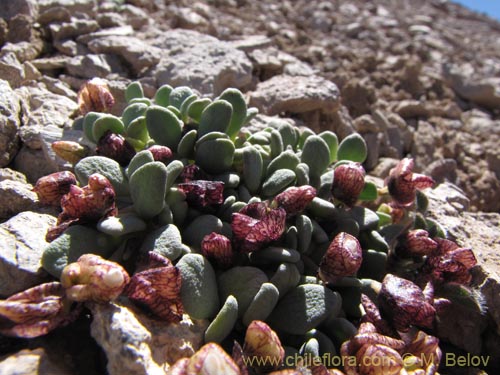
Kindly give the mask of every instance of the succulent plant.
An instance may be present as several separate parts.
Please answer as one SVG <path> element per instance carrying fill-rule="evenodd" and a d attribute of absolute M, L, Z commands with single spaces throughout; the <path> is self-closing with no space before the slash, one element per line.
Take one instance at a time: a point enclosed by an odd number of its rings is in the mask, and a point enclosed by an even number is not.
<path fill-rule="evenodd" d="M 38 183 L 37 193 L 47 192 L 47 203 L 62 203 L 57 227 L 48 232 L 54 241 L 46 248 L 41 265 L 56 278 L 61 278 L 65 299 L 107 301 L 121 294 L 167 322 L 178 322 L 184 314 L 211 322 L 205 334 L 206 345 L 190 359 L 182 359 L 168 370 L 172 374 L 248 374 L 248 353 L 277 357 L 277 366 L 253 368 L 277 373 L 342 373 L 321 364 L 290 366 L 296 369 L 283 369 L 280 364 L 296 354 L 346 353 L 360 360 L 367 356 L 392 358 L 387 370 L 359 369 L 360 373 L 396 373 L 406 366 L 398 351 L 405 346 L 398 332 L 421 326 L 431 330 L 441 288 L 448 282 L 461 282 L 466 289 L 475 260 L 472 252 L 444 238 L 445 234 L 437 223 L 425 217 L 426 196 L 417 190 L 433 185 L 432 179 L 412 172 L 413 160 L 405 159 L 390 173 L 386 189 L 366 180 L 362 164 L 367 156 L 366 142 L 357 133 L 340 140 L 330 130 L 317 134 L 280 121 L 253 133 L 244 127 L 257 112 L 247 106 L 241 92 L 230 88 L 215 99 L 201 98 L 188 87 L 161 86 L 152 99 L 146 98 L 139 82 L 130 83 L 125 93 L 128 103 L 120 117 L 102 113 L 110 102 L 104 86 L 94 82 L 81 89 L 82 126 L 86 141 L 96 145 L 98 154 L 74 159 L 76 180 L 49 178 Z M 439 350 L 436 340 L 417 335 L 411 353 Z M 227 348 L 235 340 L 232 360 L 214 341 Z M 111 259 L 88 266 L 87 260 L 98 256 Z M 88 248 L 73 240 L 87 238 Z M 345 366 L 346 374 L 357 374 L 356 369 Z M 131 273 L 129 280 L 120 264 Z M 364 320 L 358 332 L 355 323 Z M 237 340 L 246 337 L 243 348 Z M 106 282 L 95 285 L 103 276 Z M 100 268 L 115 270 L 101 273 Z"/>

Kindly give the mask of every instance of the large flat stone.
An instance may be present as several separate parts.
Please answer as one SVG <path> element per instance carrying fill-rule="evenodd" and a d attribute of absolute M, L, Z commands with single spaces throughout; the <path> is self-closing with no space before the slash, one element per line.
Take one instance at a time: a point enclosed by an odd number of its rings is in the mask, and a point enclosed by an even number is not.
<path fill-rule="evenodd" d="M 56 218 L 50 215 L 37 213 L 30 211 L 26 211 L 15 216 L 6 222 L 0 225 L 0 296 L 6 297 L 39 284 L 46 280 L 48 275 L 41 267 L 40 261 L 44 250 L 47 245 L 45 239 L 45 235 L 49 227 L 55 225 Z"/>
<path fill-rule="evenodd" d="M 221 41 L 213 37 L 193 31 L 180 29 L 168 31 L 151 43 L 162 51 L 161 60 L 152 72 L 159 86 L 163 84 L 169 84 L 175 86 L 187 85 L 203 94 L 217 95 L 227 87 L 243 88 L 252 82 L 252 64 L 245 53 L 233 47 L 230 43 Z"/>

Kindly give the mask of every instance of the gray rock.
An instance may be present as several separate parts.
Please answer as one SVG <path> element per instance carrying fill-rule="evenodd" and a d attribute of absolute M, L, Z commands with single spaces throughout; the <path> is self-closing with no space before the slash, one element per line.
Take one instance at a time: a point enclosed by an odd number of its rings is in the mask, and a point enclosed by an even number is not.
<path fill-rule="evenodd" d="M 271 77 L 283 73 L 288 75 L 301 76 L 307 76 L 312 75 L 316 72 L 311 66 L 301 61 L 295 57 L 287 53 L 281 51 L 273 47 L 263 49 L 257 49 L 247 53 L 248 54 L 253 63 L 256 74 L 263 80 L 269 79 Z"/>
<path fill-rule="evenodd" d="M 71 39 L 67 39 L 65 40 L 60 40 L 54 41 L 53 46 L 60 52 L 65 55 L 69 56 L 86 55 L 90 52 L 86 46 Z"/>
<path fill-rule="evenodd" d="M 35 150 L 23 145 L 22 147 L 16 156 L 13 163 L 13 167 L 20 172 L 26 175 L 27 179 L 31 182 L 36 182 L 39 178 L 54 172 L 58 171 L 57 167 L 52 163 L 48 162 L 46 155 L 42 149 Z"/>
<path fill-rule="evenodd" d="M 15 180 L 7 180 L 9 179 L 0 182 L 0 219 L 6 219 L 20 212 L 32 209 L 36 207 L 38 199 L 36 194 L 31 191 L 32 185 Z"/>
<path fill-rule="evenodd" d="M 364 114 L 371 113 L 371 106 L 376 100 L 375 88 L 365 79 L 359 79 L 355 78 L 348 81 L 342 88 L 342 102 L 348 109 L 351 116 L 358 117 Z"/>
<path fill-rule="evenodd" d="M 135 37 L 129 36 L 118 36 L 112 35 L 110 36 L 100 37 L 92 40 L 88 43 L 88 47 L 92 52 L 97 53 L 114 54 L 123 58 L 130 66 L 135 74 L 138 74 L 158 63 L 162 52 L 159 48 L 154 47 L 145 42 L 145 41 Z"/>
<path fill-rule="evenodd" d="M 9 20 L 15 16 L 21 14 L 36 18 L 38 14 L 38 1 L 34 0 L 15 0 L 17 1 L 2 0 L 0 3 L 0 18 L 7 20 Z"/>
<path fill-rule="evenodd" d="M 52 8 L 64 7 L 68 10 L 70 14 L 75 15 L 73 14 L 78 13 L 85 14 L 91 16 L 95 14 L 97 4 L 97 0 L 38 0 L 40 14 Z"/>
<path fill-rule="evenodd" d="M 0 56 L 0 77 L 5 80 L 9 83 L 11 87 L 15 88 L 20 87 L 25 78 L 24 69 L 22 65 L 17 58 L 16 54 L 12 52 L 8 52 Z"/>
<path fill-rule="evenodd" d="M 0 360 L 0 373 L 7 375 L 27 375 L 25 374 L 38 375 L 50 374 L 57 375 L 71 375 L 75 373 L 61 362 L 60 358 L 56 357 L 50 357 L 43 348 L 38 348 L 36 349 L 24 349 L 14 354 L 12 354 Z"/>
<path fill-rule="evenodd" d="M 203 29 L 207 30 L 210 24 L 208 20 L 204 17 L 195 11 L 190 8 L 184 7 L 172 7 L 173 12 L 174 20 L 176 27 L 184 29 L 193 29 L 198 30 Z"/>
<path fill-rule="evenodd" d="M 28 182 L 25 175 L 18 171 L 14 170 L 10 168 L 0 168 L 0 182 L 7 180 L 17 181 L 23 183 L 27 184 Z"/>
<path fill-rule="evenodd" d="M 3 46 L 2 50 L 2 54 L 13 53 L 16 57 L 20 63 L 33 60 L 37 58 L 41 53 L 43 48 L 43 44 L 42 40 L 35 40 L 30 42 L 24 41 L 16 43 L 7 43 Z"/>
<path fill-rule="evenodd" d="M 250 105 L 254 106 L 266 114 L 273 115 L 283 112 L 294 113 L 300 113 L 313 111 L 317 111 L 325 113 L 332 113 L 337 111 L 340 106 L 340 94 L 336 85 L 332 82 L 318 76 L 298 76 L 278 75 L 266 81 L 259 83 L 254 91 L 250 96 Z"/>
<path fill-rule="evenodd" d="M 22 87 L 16 91 L 19 96 L 24 99 L 27 109 L 27 117 L 24 124 L 19 133 L 24 145 L 32 149 L 41 149 L 45 139 L 41 136 L 42 130 L 46 127 L 61 128 L 61 130 L 78 108 L 77 103 L 66 96 L 55 94 L 42 85 L 44 84 L 39 84 L 33 87 Z"/>
<path fill-rule="evenodd" d="M 4 45 L 5 41 L 6 43 L 8 32 L 8 25 L 6 21 L 2 18 L 0 18 L 0 45 Z"/>
<path fill-rule="evenodd" d="M 473 249 L 478 262 L 474 270 L 473 289 L 479 293 L 486 316 L 469 316 L 456 311 L 448 322 L 444 322 L 441 328 L 441 332 L 446 334 L 446 339 L 455 345 L 472 353 L 480 353 L 485 356 L 490 356 L 490 363 L 500 363 L 500 342 L 498 332 L 500 325 L 500 301 L 498 297 L 500 290 L 500 213 L 479 213 L 467 212 L 469 200 L 458 187 L 448 183 L 444 183 L 431 190 L 425 191 L 429 199 L 429 216 L 445 226 L 449 238 L 455 241 L 461 246 Z M 482 332 L 488 332 L 491 334 L 481 336 Z"/>
<path fill-rule="evenodd" d="M 105 29 L 108 28 L 118 27 L 125 26 L 127 22 L 125 18 L 122 14 L 114 12 L 99 12 L 96 19 L 101 28 Z"/>
<path fill-rule="evenodd" d="M 377 123 L 372 116 L 366 114 L 359 117 L 354 120 L 353 123 L 354 127 L 357 132 L 361 134 L 368 133 L 376 133 L 381 130 L 380 129 Z"/>
<path fill-rule="evenodd" d="M 232 47 L 230 43 L 221 41 L 213 37 L 188 30 L 170 30 L 151 43 L 162 51 L 162 58 L 151 74 L 157 79 L 158 86 L 165 84 L 176 86 L 186 85 L 198 90 L 201 94 L 216 95 L 228 87 L 243 89 L 252 82 L 252 64 L 243 52 Z"/>
<path fill-rule="evenodd" d="M 99 54 L 87 54 L 85 55 L 75 56 L 69 61 L 66 67 L 68 73 L 71 75 L 90 79 L 94 77 L 105 77 L 113 72 L 123 74 L 124 70 L 117 56 L 113 55 Z"/>
<path fill-rule="evenodd" d="M 192 321 L 185 315 L 183 320 L 179 324 L 169 323 L 149 317 L 135 307 L 125 303 L 111 303 L 109 304 L 91 304 L 90 306 L 93 316 L 91 327 L 91 334 L 102 348 L 106 354 L 108 361 L 107 368 L 109 375 L 121 375 L 127 373 L 131 373 L 139 375 L 163 375 L 170 365 L 180 358 L 191 356 L 203 343 L 204 332 L 208 325 L 206 320 Z"/>
<path fill-rule="evenodd" d="M 352 119 L 347 108 L 345 106 L 341 106 L 339 110 L 333 113 L 327 115 L 328 120 L 327 122 L 329 125 L 328 129 L 336 133 L 339 139 L 343 139 L 349 135 L 355 132 Z"/>
<path fill-rule="evenodd" d="M 53 78 L 48 76 L 44 76 L 40 78 L 40 80 L 50 92 L 55 93 L 53 94 L 64 96 L 76 102 L 77 100 L 77 93 L 70 88 L 67 84 L 58 79 Z"/>
<path fill-rule="evenodd" d="M 90 33 L 95 31 L 99 29 L 99 24 L 94 20 L 77 19 L 73 19 L 69 22 L 66 22 L 58 24 L 50 24 L 49 28 L 52 36 L 54 40 L 58 40 L 72 38 L 76 37 L 79 35 Z"/>
<path fill-rule="evenodd" d="M 8 296 L 44 282 L 48 275 L 41 267 L 40 263 L 44 248 L 48 245 L 45 239 L 45 235 L 48 229 L 56 223 L 56 218 L 51 215 L 38 213 L 30 211 L 26 211 L 15 216 L 0 225 L 0 296 Z M 0 183 L 4 184 L 6 181 Z"/>
<path fill-rule="evenodd" d="M 7 81 L 0 80 L 0 167 L 3 167 L 9 164 L 16 154 L 19 148 L 19 141 L 18 130 L 21 125 L 21 105 L 19 97 L 15 93 Z"/>
<path fill-rule="evenodd" d="M 134 33 L 134 29 L 129 25 L 124 26 L 114 27 L 99 30 L 95 32 L 83 35 L 76 38 L 76 41 L 83 44 L 87 44 L 94 39 L 103 37 L 116 36 L 132 36 Z"/>
<path fill-rule="evenodd" d="M 17 43 L 25 41 L 27 42 L 35 40 L 37 38 L 38 34 L 33 25 L 34 22 L 32 17 L 27 15 L 22 14 L 18 14 L 9 20 L 8 27 L 9 27 L 9 31 L 7 35 L 7 40 L 12 43 Z"/>
<path fill-rule="evenodd" d="M 47 25 L 51 23 L 58 23 L 69 22 L 71 18 L 71 14 L 67 8 L 60 6 L 54 6 L 56 7 L 49 8 L 40 13 L 37 20 L 41 25 Z"/>
<path fill-rule="evenodd" d="M 427 175 L 431 177 L 438 183 L 446 181 L 453 183 L 457 183 L 457 164 L 456 160 L 452 159 L 439 159 L 434 161 L 429 165 L 425 168 L 423 174 Z"/>
<path fill-rule="evenodd" d="M 429 116 L 429 111 L 423 102 L 416 100 L 405 100 L 395 103 L 394 111 L 402 117 L 405 118 L 413 118 L 424 117 L 424 118 Z"/>
<path fill-rule="evenodd" d="M 53 56 L 44 58 L 40 58 L 32 61 L 32 63 L 35 67 L 41 71 L 49 71 L 53 70 L 64 69 L 66 65 L 70 59 L 70 57 L 62 55 Z"/>
<path fill-rule="evenodd" d="M 232 46 L 238 49 L 248 53 L 252 51 L 257 50 L 264 49 L 272 46 L 272 40 L 264 35 L 249 35 L 244 37 L 244 39 L 235 40 L 230 42 Z"/>
<path fill-rule="evenodd" d="M 495 77 L 483 78 L 478 78 L 474 76 L 474 70 L 469 66 L 466 65 L 461 67 L 455 66 L 445 66 L 443 72 L 445 77 L 454 91 L 461 97 L 486 108 L 491 109 L 496 109 L 500 108 L 500 79 Z"/>
<path fill-rule="evenodd" d="M 149 23 L 151 19 L 150 15 L 140 8 L 131 4 L 123 4 L 119 9 L 119 13 L 124 16 L 126 20 L 126 24 L 131 25 L 134 30 L 138 30 Z"/>
<path fill-rule="evenodd" d="M 370 170 L 370 175 L 384 179 L 388 176 L 391 169 L 395 167 L 399 163 L 399 159 L 392 158 L 386 157 L 380 157 L 377 165 L 371 172 Z"/>

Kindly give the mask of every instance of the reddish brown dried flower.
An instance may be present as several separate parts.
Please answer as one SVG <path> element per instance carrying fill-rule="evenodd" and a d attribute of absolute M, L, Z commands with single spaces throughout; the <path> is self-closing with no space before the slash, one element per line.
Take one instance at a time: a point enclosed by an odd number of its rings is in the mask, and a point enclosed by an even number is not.
<path fill-rule="evenodd" d="M 411 325 L 420 326 L 428 328 L 432 328 L 433 323 L 436 311 L 432 304 L 426 297 L 421 289 L 415 284 L 408 280 L 400 278 L 391 274 L 387 274 L 383 280 L 381 289 L 378 298 L 380 308 L 385 317 L 392 322 L 393 326 L 398 330 L 406 333 Z"/>
<path fill-rule="evenodd" d="M 136 153 L 134 148 L 122 135 L 113 133 L 109 129 L 98 141 L 96 151 L 97 155 L 105 156 L 114 160 L 118 162 L 122 166 L 127 166 Z"/>
<path fill-rule="evenodd" d="M 67 297 L 72 300 L 81 302 L 85 301 L 106 302 L 116 299 L 122 292 L 130 279 L 126 271 L 118 264 L 104 259 L 97 255 L 91 254 L 83 254 L 77 261 L 66 266 L 63 270 L 61 276 L 61 284 L 66 290 Z"/>
<path fill-rule="evenodd" d="M 403 365 L 403 360 L 398 352 L 406 346 L 404 341 L 392 338 L 378 333 L 375 327 L 370 322 L 365 322 L 360 325 L 356 335 L 341 345 L 341 355 L 344 360 L 344 369 L 347 375 L 364 375 L 381 374 L 379 375 L 391 374 L 398 375 L 402 369 Z"/>
<path fill-rule="evenodd" d="M 341 277 L 354 275 L 360 268 L 362 261 L 362 249 L 358 240 L 353 236 L 344 232 L 340 232 L 333 240 L 327 250 L 320 263 L 318 274 L 321 279 L 326 282 L 332 282 Z"/>
<path fill-rule="evenodd" d="M 478 263 L 472 250 L 467 248 L 461 248 L 454 242 L 446 239 L 436 238 L 438 246 L 435 254 L 427 257 L 426 262 L 423 267 L 423 272 L 430 275 L 433 280 L 440 282 L 455 282 L 466 285 L 469 285 L 472 279 L 471 269 Z"/>
<path fill-rule="evenodd" d="M 201 248 L 202 254 L 210 260 L 213 260 L 219 267 L 224 269 L 232 266 L 233 262 L 234 255 L 232 250 L 231 241 L 226 237 L 224 235 L 213 232 L 204 237 L 201 244 Z"/>
<path fill-rule="evenodd" d="M 224 199 L 223 195 L 224 183 L 220 181 L 196 180 L 178 184 L 177 188 L 186 194 L 186 200 L 190 206 L 199 208 L 223 203 Z"/>
<path fill-rule="evenodd" d="M 149 252 L 150 268 L 133 275 L 125 291 L 129 299 L 146 307 L 150 310 L 157 316 L 169 322 L 178 322 L 182 320 L 183 308 L 180 295 L 181 283 L 181 275 L 179 269 L 171 264 L 169 260 L 156 253 Z"/>
<path fill-rule="evenodd" d="M 187 364 L 181 364 L 180 369 L 186 371 L 177 372 L 177 374 L 188 375 L 186 374 L 193 375 L 241 375 L 238 367 L 227 353 L 218 345 L 214 343 L 208 343 L 202 347 L 188 360 Z M 176 367 L 177 362 L 173 367 Z M 176 373 L 170 373 L 173 375 Z"/>
<path fill-rule="evenodd" d="M 198 166 L 195 164 L 191 164 L 186 166 L 185 166 L 179 177 L 180 181 L 183 182 L 189 182 L 195 180 L 207 180 L 209 179 L 209 175 L 205 172 Z"/>
<path fill-rule="evenodd" d="M 415 256 L 422 256 L 429 255 L 434 253 L 438 247 L 437 242 L 430 238 L 428 232 L 422 229 L 416 229 L 408 232 L 403 236 L 399 240 L 399 242 L 396 248 L 397 254 L 400 256 L 410 257 Z"/>
<path fill-rule="evenodd" d="M 405 348 L 405 353 L 411 353 L 413 357 L 406 356 L 405 361 L 405 367 L 410 367 L 408 361 L 412 361 L 411 366 L 412 370 L 421 369 L 425 371 L 425 374 L 431 375 L 436 373 L 441 359 L 442 353 L 439 347 L 439 339 L 433 336 L 427 334 L 419 330 L 410 343 Z"/>
<path fill-rule="evenodd" d="M 114 98 L 110 91 L 109 87 L 106 81 L 100 78 L 95 78 L 83 84 L 78 93 L 77 99 L 81 116 L 89 112 L 108 112 L 113 106 L 115 102 Z"/>
<path fill-rule="evenodd" d="M 332 189 L 331 189 L 333 197 L 341 201 L 349 207 L 352 207 L 356 202 L 364 187 L 365 170 L 360 163 L 351 162 L 347 164 L 342 164 L 335 168 L 333 178 Z"/>
<path fill-rule="evenodd" d="M 243 350 L 246 357 L 250 359 L 250 364 L 254 359 L 252 367 L 257 368 L 262 371 L 269 371 L 277 368 L 284 358 L 285 353 L 278 336 L 267 324 L 261 321 L 253 320 L 247 328 Z"/>
<path fill-rule="evenodd" d="M 279 239 L 285 230 L 286 212 L 283 208 L 269 209 L 266 203 L 262 202 L 246 205 L 239 213 L 233 213 L 231 226 L 233 233 L 233 242 L 238 250 L 242 252 L 250 252 L 258 250 L 270 242 Z"/>
<path fill-rule="evenodd" d="M 165 165 L 169 163 L 172 158 L 173 154 L 170 148 L 166 146 L 158 145 L 154 145 L 150 147 L 147 150 L 151 152 L 155 161 L 158 161 L 164 163 Z"/>
<path fill-rule="evenodd" d="M 81 188 L 75 185 L 71 185 L 69 193 L 63 196 L 61 200 L 61 206 L 63 210 L 58 219 L 58 224 L 75 219 L 82 221 L 93 221 L 98 220 L 103 217 L 116 214 L 115 201 L 115 193 L 112 185 L 107 178 L 95 172 L 89 178 L 88 185 Z"/>
<path fill-rule="evenodd" d="M 401 206 L 410 206 L 414 201 L 416 197 L 416 193 L 417 189 L 422 189 L 432 187 L 435 182 L 432 178 L 421 174 L 413 173 L 414 161 L 410 158 L 402 159 L 397 166 L 391 170 L 388 178 L 386 182 L 389 192 L 395 203 Z"/>
<path fill-rule="evenodd" d="M 389 324 L 386 320 L 381 317 L 380 312 L 378 308 L 372 300 L 366 295 L 362 293 L 361 296 L 361 303 L 364 309 L 366 314 L 363 316 L 362 321 L 372 323 L 376 328 L 377 332 L 387 336 L 398 337 L 397 333 Z"/>
<path fill-rule="evenodd" d="M 45 205 L 50 205 L 59 207 L 62 196 L 68 193 L 71 185 L 76 185 L 77 181 L 75 175 L 69 171 L 64 171 L 60 172 L 57 172 L 40 178 L 32 190 L 37 193 L 40 202 Z"/>
<path fill-rule="evenodd" d="M 241 375 L 249 375 L 249 372 L 247 364 L 248 361 L 246 359 L 242 348 L 240 344 L 235 340 L 234 339 L 232 353 L 232 358 L 235 363 L 238 367 Z"/>
<path fill-rule="evenodd" d="M 316 195 L 316 189 L 311 186 L 307 185 L 296 187 L 290 187 L 281 193 L 276 196 L 274 200 L 277 206 L 283 208 L 286 212 L 288 217 L 295 215 L 303 211 Z"/>
<path fill-rule="evenodd" d="M 88 147 L 72 141 L 56 141 L 51 144 L 52 150 L 61 158 L 75 165 L 78 161 L 89 155 L 90 151 Z"/>
<path fill-rule="evenodd" d="M 27 338 L 37 337 L 43 335 L 60 326 L 67 324 L 75 319 L 81 310 L 78 308 L 71 310 L 71 302 L 65 299 L 65 290 L 59 282 L 52 282 L 39 285 L 14 295 L 10 297 L 6 300 L 0 301 L 0 316 L 4 320 L 0 324 L 0 333 L 6 335 Z"/>
<path fill-rule="evenodd" d="M 397 351 L 388 346 L 380 344 L 375 344 L 371 345 L 364 345 L 356 352 L 356 360 L 359 365 L 359 369 L 358 371 L 360 375 L 399 375 L 404 366 L 402 357 Z"/>

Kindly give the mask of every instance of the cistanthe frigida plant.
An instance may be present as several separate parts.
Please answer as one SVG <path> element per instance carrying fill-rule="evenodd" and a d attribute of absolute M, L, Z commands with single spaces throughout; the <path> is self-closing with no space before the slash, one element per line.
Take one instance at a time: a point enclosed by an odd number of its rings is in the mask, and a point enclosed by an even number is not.
<path fill-rule="evenodd" d="M 251 133 L 244 127 L 258 111 L 247 106 L 242 93 L 230 88 L 213 100 L 200 97 L 188 87 L 161 86 L 152 99 L 144 97 L 140 83 L 131 83 L 126 90 L 127 105 L 120 117 L 106 113 L 113 101 L 105 83 L 93 80 L 79 92 L 81 115 L 74 124 L 94 147 L 63 141 L 53 143 L 54 152 L 74 164 L 72 171 L 58 172 L 40 179 L 34 188 L 43 204 L 61 207 L 57 225 L 46 233 L 49 244 L 43 255 L 42 266 L 57 280 L 20 293 L 0 302 L 1 333 L 24 337 L 36 337 L 75 319 L 85 302 L 108 303 L 119 297 L 131 300 L 166 324 L 174 324 L 186 316 L 210 321 L 204 336 L 206 344 L 193 357 L 181 359 L 170 368 L 170 374 L 401 374 L 435 374 L 441 357 L 438 339 L 432 335 L 441 312 L 466 299 L 471 309 L 482 309 L 468 286 L 471 281 L 470 269 L 477 263 L 472 252 L 447 239 L 440 225 L 425 216 L 427 201 L 421 190 L 433 186 L 433 179 L 413 172 L 413 160 L 404 158 L 387 176 L 385 187 L 368 181 L 362 164 L 368 153 L 363 137 L 353 133 L 340 141 L 331 130 L 316 134 L 309 129 L 301 130 L 278 119 L 262 130 Z"/>

